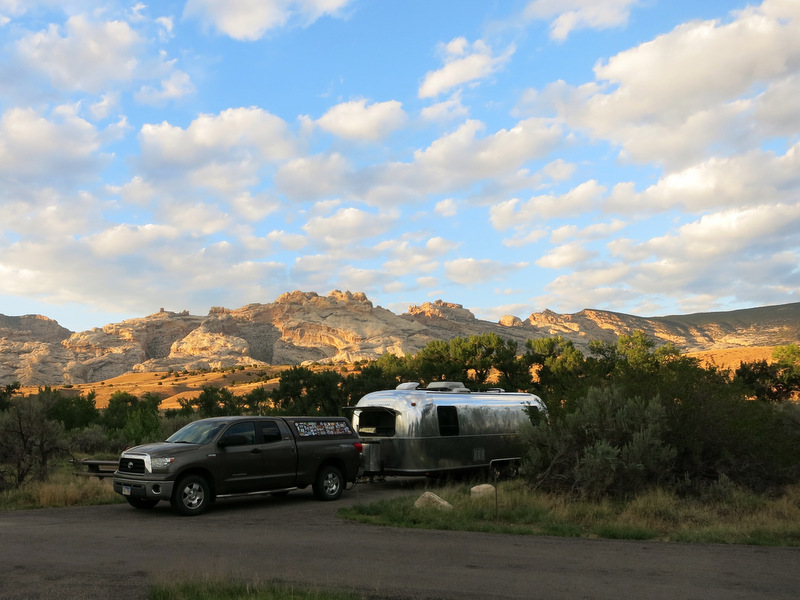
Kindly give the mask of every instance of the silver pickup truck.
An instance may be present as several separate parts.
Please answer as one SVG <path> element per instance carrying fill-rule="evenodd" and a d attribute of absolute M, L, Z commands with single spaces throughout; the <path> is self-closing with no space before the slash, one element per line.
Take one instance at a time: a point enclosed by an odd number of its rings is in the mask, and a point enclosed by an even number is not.
<path fill-rule="evenodd" d="M 118 469 L 113 476 L 113 489 L 125 498 L 131 506 L 141 509 L 154 508 L 161 500 L 168 501 L 178 513 L 188 516 L 202 514 L 216 498 L 257 493 L 282 494 L 311 485 L 316 496 L 322 500 L 336 500 L 350 481 L 355 482 L 360 466 L 362 445 L 349 421 L 342 417 L 220 417 L 195 421 L 176 432 L 164 442 L 133 447 L 121 453 Z"/>

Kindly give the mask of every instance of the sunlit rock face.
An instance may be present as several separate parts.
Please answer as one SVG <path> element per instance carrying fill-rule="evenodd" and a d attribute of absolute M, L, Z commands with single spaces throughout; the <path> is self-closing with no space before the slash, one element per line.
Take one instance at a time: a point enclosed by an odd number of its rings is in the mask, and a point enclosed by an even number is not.
<path fill-rule="evenodd" d="M 18 317 L 0 316 L 0 384 L 49 385 L 86 383 L 108 379 L 131 371 L 151 372 L 250 365 L 294 365 L 315 362 L 337 364 L 374 359 L 388 352 L 399 356 L 414 354 L 431 341 L 491 333 L 517 342 L 520 353 L 525 349 L 525 340 L 559 335 L 570 340 L 586 354 L 591 339 L 612 343 L 620 336 L 642 330 L 659 344 L 669 342 L 686 352 L 736 347 L 781 345 L 800 341 L 800 303 L 727 312 L 647 318 L 589 309 L 573 314 L 560 314 L 547 310 L 522 318 L 508 314 L 496 322 L 481 320 L 461 305 L 438 300 L 411 307 L 401 316 L 374 304 L 362 293 L 336 290 L 326 296 L 298 291 L 284 294 L 270 304 L 250 304 L 237 309 L 213 307 L 205 317 L 162 310 L 148 316 L 73 333 L 52 320 L 35 314 Z"/>

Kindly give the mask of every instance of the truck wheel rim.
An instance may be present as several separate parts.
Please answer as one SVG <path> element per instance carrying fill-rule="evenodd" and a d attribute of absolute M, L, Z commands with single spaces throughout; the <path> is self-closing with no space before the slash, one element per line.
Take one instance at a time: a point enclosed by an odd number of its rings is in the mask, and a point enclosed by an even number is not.
<path fill-rule="evenodd" d="M 336 475 L 332 473 L 328 473 L 324 479 L 324 490 L 327 495 L 333 495 L 337 493 L 339 489 L 339 479 Z"/>
<path fill-rule="evenodd" d="M 183 496 L 184 505 L 192 509 L 198 508 L 204 502 L 204 492 L 202 486 L 196 483 L 192 483 L 184 487 Z"/>

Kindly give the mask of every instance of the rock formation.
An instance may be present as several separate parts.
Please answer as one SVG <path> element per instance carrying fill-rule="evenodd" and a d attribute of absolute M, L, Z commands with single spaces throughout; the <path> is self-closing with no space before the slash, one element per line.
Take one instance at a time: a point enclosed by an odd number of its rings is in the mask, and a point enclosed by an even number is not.
<path fill-rule="evenodd" d="M 438 300 L 411 307 L 401 316 L 373 304 L 364 294 L 336 291 L 327 296 L 297 291 L 281 295 L 274 303 L 247 305 L 237 309 L 213 307 L 206 317 L 161 310 L 148 316 L 73 334 L 49 318 L 33 315 L 18 317 L 0 316 L 0 385 L 18 381 L 25 385 L 58 385 L 99 381 L 130 372 L 153 372 L 173 370 L 193 370 L 259 364 L 347 363 L 372 359 L 389 352 L 397 355 L 414 354 L 432 340 L 492 333 L 518 342 L 521 351 L 526 340 L 561 335 L 586 352 L 590 340 L 613 342 L 618 336 L 641 330 L 660 343 L 671 342 L 686 352 L 742 346 L 787 344 L 800 341 L 800 303 L 738 311 L 646 318 L 592 309 L 565 316 L 548 310 L 530 315 L 526 320 L 509 314 L 496 323 L 480 320 L 461 305 Z"/>

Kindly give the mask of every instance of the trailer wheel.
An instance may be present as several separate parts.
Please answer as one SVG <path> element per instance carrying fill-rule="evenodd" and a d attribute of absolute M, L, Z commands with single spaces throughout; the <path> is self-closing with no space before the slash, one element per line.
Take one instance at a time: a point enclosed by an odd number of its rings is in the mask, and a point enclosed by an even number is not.
<path fill-rule="evenodd" d="M 137 509 L 152 509 L 158 504 L 159 500 L 155 499 L 140 498 L 136 497 L 126 496 L 127 503 L 133 507 Z"/>
<path fill-rule="evenodd" d="M 314 494 L 318 499 L 327 501 L 339 499 L 344 489 L 344 483 L 341 471 L 336 467 L 332 465 L 323 465 L 318 472 L 313 487 Z"/>
<path fill-rule="evenodd" d="M 196 475 L 188 475 L 180 480 L 174 490 L 171 502 L 172 507 L 183 516 L 193 516 L 201 514 L 206 511 L 211 500 L 211 496 L 209 484 L 203 477 Z"/>

